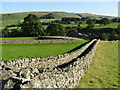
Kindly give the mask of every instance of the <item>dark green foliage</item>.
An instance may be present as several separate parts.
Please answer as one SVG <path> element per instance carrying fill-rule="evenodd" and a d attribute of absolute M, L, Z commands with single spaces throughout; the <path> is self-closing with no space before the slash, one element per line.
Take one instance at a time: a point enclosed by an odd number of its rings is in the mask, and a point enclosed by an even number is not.
<path fill-rule="evenodd" d="M 67 32 L 68 37 L 69 36 L 74 36 L 78 35 L 78 30 L 76 29 L 74 29 Z"/>
<path fill-rule="evenodd" d="M 47 15 L 40 17 L 40 19 L 54 19 L 54 17 L 52 16 L 45 16 Z"/>
<path fill-rule="evenodd" d="M 104 33 L 100 34 L 100 39 L 105 40 L 111 40 L 109 41 L 114 40 L 118 40 L 118 36 L 114 30 L 113 32 L 109 33 Z"/>
<path fill-rule="evenodd" d="M 89 21 L 90 19 L 90 17 L 82 17 L 81 20 L 84 21 Z"/>
<path fill-rule="evenodd" d="M 53 23 L 51 24 L 47 27 L 46 34 L 52 36 L 64 36 L 65 34 L 65 29 L 61 24 L 57 23 Z"/>
<path fill-rule="evenodd" d="M 87 27 L 88 29 L 92 29 L 95 25 L 94 21 L 90 20 L 88 22 L 87 20 L 88 26 Z"/>
<path fill-rule="evenodd" d="M 110 20 L 107 18 L 103 18 L 100 23 L 101 24 L 105 25 L 110 24 Z"/>
<path fill-rule="evenodd" d="M 83 23 L 84 22 L 80 21 L 79 20 L 78 29 L 82 29 L 81 23 L 82 25 Z"/>
<path fill-rule="evenodd" d="M 79 23 L 79 21 L 75 21 L 75 24 L 78 25 Z"/>
<path fill-rule="evenodd" d="M 39 17 L 35 16 L 37 15 L 29 14 L 28 16 L 24 18 L 24 21 L 21 28 L 22 28 L 22 29 L 24 36 L 39 36 L 40 34 L 40 36 L 44 35 L 44 29 L 39 20 Z"/>
<path fill-rule="evenodd" d="M 79 24 L 83 24 L 82 19 L 81 21 L 80 19 Z"/>
<path fill-rule="evenodd" d="M 8 27 L 5 27 L 2 31 L 2 37 L 5 37 L 9 35 L 9 31 Z"/>
<path fill-rule="evenodd" d="M 102 33 L 100 37 L 102 40 L 109 40 L 110 36 L 110 35 L 106 33 Z"/>
<path fill-rule="evenodd" d="M 49 25 L 51 23 L 49 22 L 42 22 L 41 25 Z"/>
<path fill-rule="evenodd" d="M 70 17 L 64 17 L 60 20 L 65 21 L 80 21 L 80 18 Z"/>
<path fill-rule="evenodd" d="M 18 29 L 11 29 L 11 33 L 8 35 L 11 37 L 19 37 L 23 35 L 22 30 L 17 28 Z"/>
<path fill-rule="evenodd" d="M 118 24 L 118 28 L 120 31 L 120 24 Z"/>
<path fill-rule="evenodd" d="M 119 20 L 119 18 L 116 18 L 112 19 L 112 22 L 118 22 Z"/>
<path fill-rule="evenodd" d="M 78 34 L 78 27 L 66 27 L 66 35 L 69 36 L 77 36 Z"/>
<path fill-rule="evenodd" d="M 113 40 L 118 40 L 118 36 L 114 30 L 110 35 L 110 38 L 108 39 Z"/>

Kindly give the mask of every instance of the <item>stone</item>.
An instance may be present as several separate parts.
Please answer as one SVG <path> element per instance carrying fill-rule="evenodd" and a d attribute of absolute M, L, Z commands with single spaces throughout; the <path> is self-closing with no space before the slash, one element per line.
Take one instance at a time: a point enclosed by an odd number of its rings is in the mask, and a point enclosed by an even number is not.
<path fill-rule="evenodd" d="M 11 77 L 10 79 L 14 80 L 15 82 L 15 79 L 17 83 L 18 82 L 21 84 L 23 84 L 27 82 L 31 82 L 30 81 L 29 77 L 28 79 L 16 77 Z"/>
<path fill-rule="evenodd" d="M 12 81 L 14 80 L 12 80 L 8 78 L 9 79 L 3 80 L 3 83 L 2 83 L 4 86 L 4 88 L 14 88 L 14 85 L 17 83 Z"/>
<path fill-rule="evenodd" d="M 6 79 L 7 78 L 11 77 L 16 76 L 16 72 L 15 74 L 12 70 L 7 70 L 3 69 L 1 70 L 0 71 L 0 78 Z"/>
<path fill-rule="evenodd" d="M 30 79 L 30 75 L 31 71 L 30 68 L 24 68 L 26 69 L 21 69 L 19 73 L 19 77 L 22 78 Z"/>
<path fill-rule="evenodd" d="M 17 89 L 22 88 L 74 88 L 79 82 L 79 81 L 84 75 L 94 55 L 95 51 L 94 49 L 98 46 L 97 45 L 95 46 L 94 44 L 93 49 L 80 58 L 78 56 L 91 45 L 94 41 L 93 39 L 92 41 L 86 44 L 86 45 L 79 49 L 73 52 L 64 54 L 64 55 L 53 56 L 45 58 L 36 58 L 28 59 L 30 58 L 22 59 L 22 61 L 15 60 L 9 61 L 9 64 L 7 64 L 3 62 L 4 64 L 1 64 L 1 62 L 0 62 L 0 66 L 4 65 L 1 69 L 0 73 L 4 72 L 2 73 L 4 74 L 0 74 L 0 78 L 9 79 L 7 78 L 12 77 L 8 80 L 8 84 L 6 84 L 6 87 L 12 87 Z M 69 63 L 69 65 L 65 65 L 65 67 L 59 68 L 57 67 L 60 66 L 64 66 L 63 63 Z M 6 69 L 2 69 L 5 68 L 5 65 L 8 67 Z M 18 62 L 19 66 L 15 66 Z M 74 62 L 70 61 L 74 59 L 75 60 Z M 17 71 L 17 68 L 20 68 L 20 70 Z M 11 65 L 12 69 L 9 68 Z M 44 42 L 46 42 L 45 40 Z M 56 42 L 55 40 L 54 42 Z M 35 41 L 34 43 L 36 43 Z M 30 44 L 30 41 L 29 42 Z M 18 73 L 15 73 L 16 72 Z"/>

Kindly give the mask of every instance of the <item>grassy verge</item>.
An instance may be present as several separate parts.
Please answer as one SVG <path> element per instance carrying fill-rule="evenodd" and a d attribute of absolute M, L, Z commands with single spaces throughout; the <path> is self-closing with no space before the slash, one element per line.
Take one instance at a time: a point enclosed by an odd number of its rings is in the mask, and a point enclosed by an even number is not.
<path fill-rule="evenodd" d="M 2 60 L 10 60 L 23 58 L 38 57 L 43 57 L 54 56 L 63 54 L 80 45 L 88 41 L 82 40 L 75 40 L 75 42 L 73 43 L 56 43 L 40 44 L 3 44 L 2 47 Z"/>
<path fill-rule="evenodd" d="M 98 47 L 94 58 L 91 64 L 89 69 L 86 74 L 81 80 L 79 86 L 78 84 L 77 88 L 118 88 L 118 43 L 117 41 L 109 42 L 105 41 L 101 41 Z"/>

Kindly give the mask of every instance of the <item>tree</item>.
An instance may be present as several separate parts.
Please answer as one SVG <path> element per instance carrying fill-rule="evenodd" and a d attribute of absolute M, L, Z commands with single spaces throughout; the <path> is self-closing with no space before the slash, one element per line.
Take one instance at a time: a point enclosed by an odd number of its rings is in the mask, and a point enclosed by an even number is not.
<path fill-rule="evenodd" d="M 79 21 L 75 21 L 75 24 L 78 25 L 79 23 Z"/>
<path fill-rule="evenodd" d="M 106 33 L 102 33 L 100 36 L 102 40 L 109 40 L 110 36 L 110 35 Z"/>
<path fill-rule="evenodd" d="M 117 28 L 120 30 L 120 23 Z"/>
<path fill-rule="evenodd" d="M 74 28 L 74 29 L 67 32 L 67 35 L 70 36 L 78 35 L 78 32 L 76 28 Z"/>
<path fill-rule="evenodd" d="M 91 20 L 90 17 L 82 17 L 81 20 L 83 21 L 87 21 Z"/>
<path fill-rule="evenodd" d="M 107 18 L 103 18 L 100 23 L 105 25 L 110 24 L 110 20 Z"/>
<path fill-rule="evenodd" d="M 46 31 L 47 35 L 54 36 L 64 36 L 65 34 L 65 29 L 61 24 L 57 23 L 53 23 L 48 26 Z"/>
<path fill-rule="evenodd" d="M 110 35 L 110 40 L 118 40 L 118 36 L 114 30 Z"/>
<path fill-rule="evenodd" d="M 80 21 L 79 20 L 78 29 L 82 29 L 82 28 L 81 24 L 84 22 Z"/>
<path fill-rule="evenodd" d="M 119 18 L 116 18 L 112 19 L 112 22 L 118 22 L 119 20 Z"/>
<path fill-rule="evenodd" d="M 92 29 L 93 29 L 94 25 L 95 25 L 93 21 L 91 20 L 90 20 L 87 22 L 88 24 L 87 28 Z"/>
<path fill-rule="evenodd" d="M 7 26 L 2 30 L 2 37 L 6 37 L 9 36 L 9 30 Z"/>
<path fill-rule="evenodd" d="M 35 16 L 37 15 L 29 14 L 28 16 L 24 18 L 24 22 L 22 24 L 22 28 L 21 26 L 24 36 L 37 36 L 42 35 L 40 36 L 44 35 L 44 29 L 39 20 L 39 17 Z"/>

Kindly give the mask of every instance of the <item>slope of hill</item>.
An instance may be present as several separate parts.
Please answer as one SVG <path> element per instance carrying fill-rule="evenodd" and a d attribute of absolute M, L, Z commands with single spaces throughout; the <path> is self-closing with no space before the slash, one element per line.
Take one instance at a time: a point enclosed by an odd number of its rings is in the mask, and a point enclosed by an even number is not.
<path fill-rule="evenodd" d="M 40 17 L 45 16 L 52 16 L 56 19 L 61 19 L 63 17 L 79 17 L 77 18 L 82 17 L 87 17 L 85 16 L 94 18 L 105 17 L 109 17 L 110 19 L 110 16 L 104 16 L 98 15 L 87 13 L 74 13 L 60 12 L 23 12 L 19 13 L 15 13 L 1 14 L 2 16 L 2 20 L 20 20 L 25 19 L 23 18 L 29 14 L 34 14 L 40 16 Z"/>

